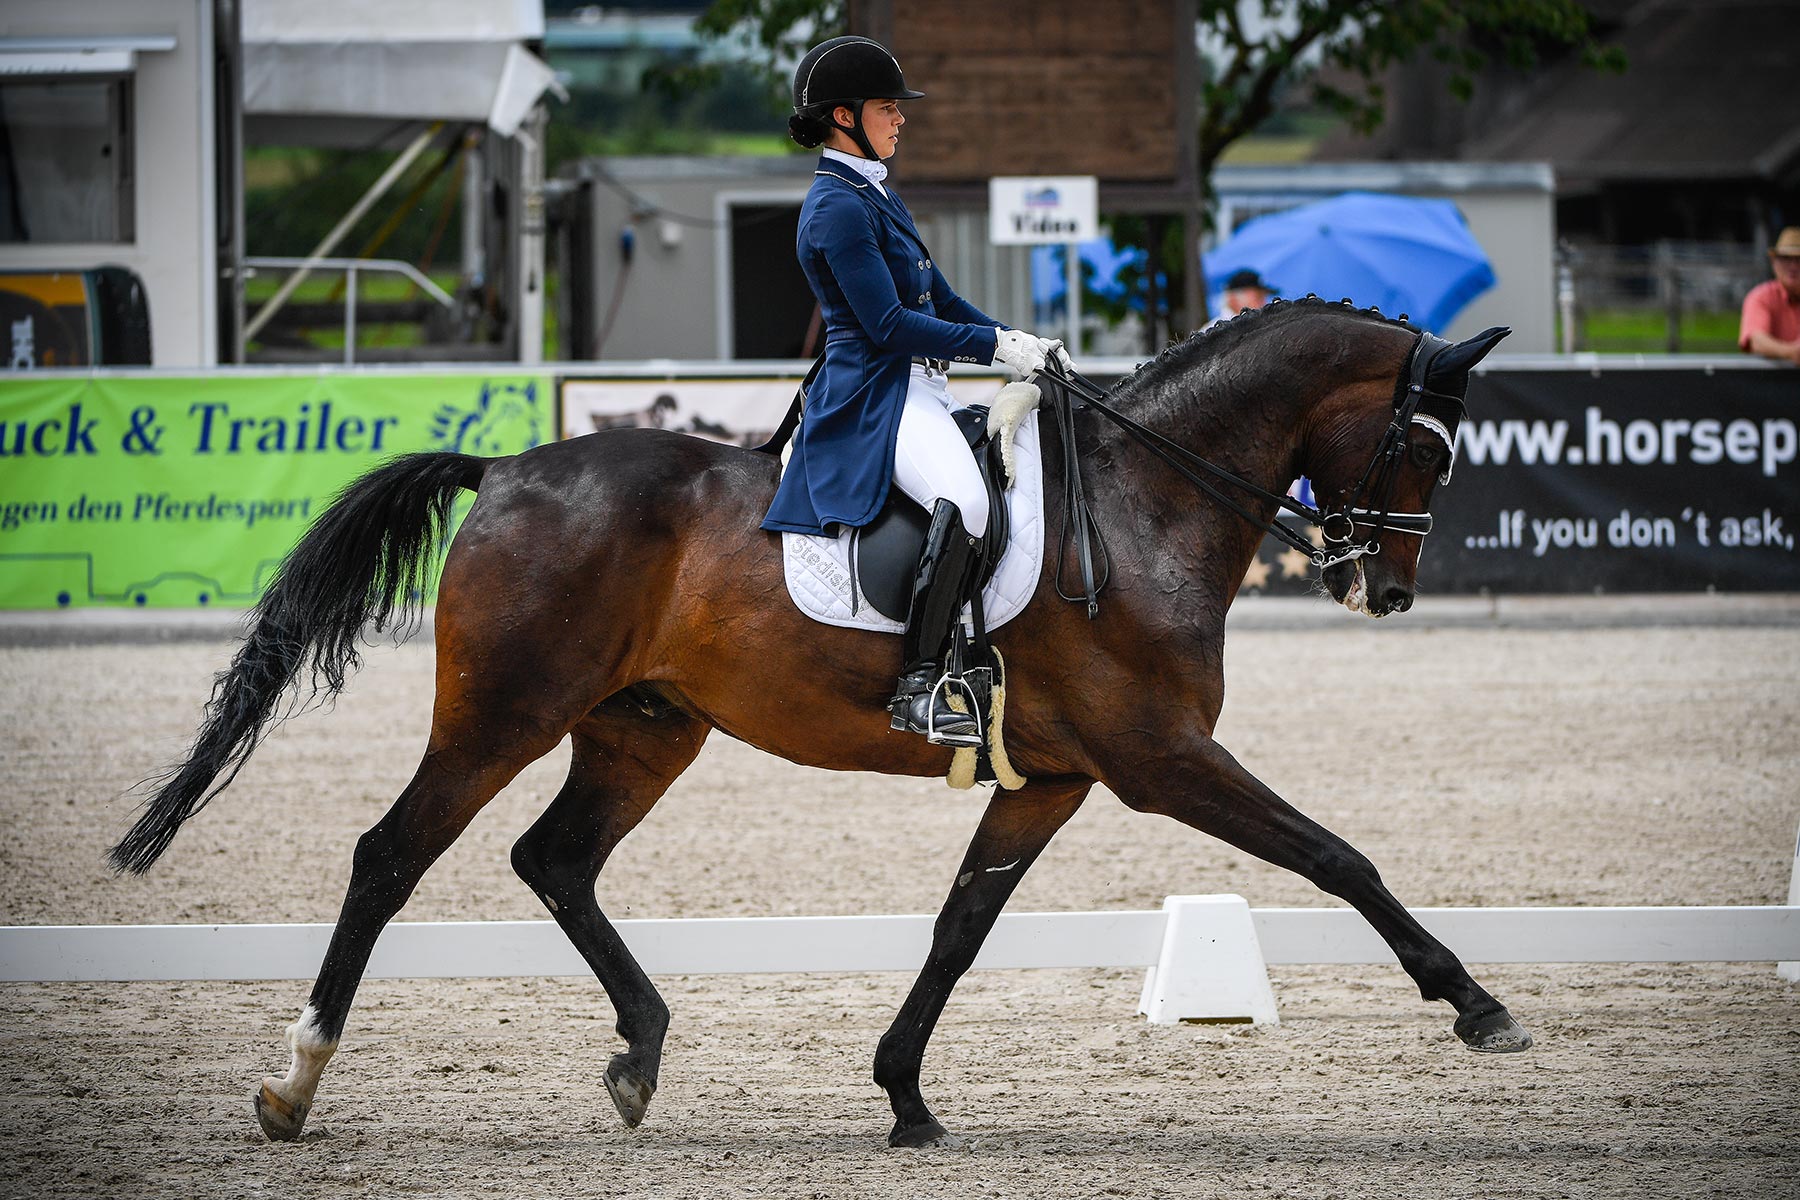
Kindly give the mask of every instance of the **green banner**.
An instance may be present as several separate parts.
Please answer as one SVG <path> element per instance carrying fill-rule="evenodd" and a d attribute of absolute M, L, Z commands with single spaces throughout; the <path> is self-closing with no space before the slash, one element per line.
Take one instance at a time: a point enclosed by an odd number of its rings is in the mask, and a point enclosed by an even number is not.
<path fill-rule="evenodd" d="M 183 607 L 253 603 L 288 549 L 346 483 L 396 454 L 419 450 L 452 450 L 487 456 L 514 454 L 555 437 L 554 385 L 548 374 L 346 375 L 307 375 L 0 379 L 0 609 L 40 609 L 92 605 Z"/>

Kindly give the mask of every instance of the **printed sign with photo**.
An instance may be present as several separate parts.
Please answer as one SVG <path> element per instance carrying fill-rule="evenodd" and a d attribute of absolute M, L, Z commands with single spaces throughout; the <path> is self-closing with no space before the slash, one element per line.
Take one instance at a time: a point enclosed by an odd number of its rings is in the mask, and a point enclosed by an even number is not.
<path fill-rule="evenodd" d="M 657 428 L 686 433 L 727 444 L 752 447 L 765 443 L 779 425 L 800 386 L 800 378 L 668 379 L 663 380 L 568 378 L 561 383 L 563 435 L 569 437 L 615 428 Z M 962 404 L 984 404 L 990 402 L 1005 380 L 998 375 L 951 376 L 951 393 Z"/>

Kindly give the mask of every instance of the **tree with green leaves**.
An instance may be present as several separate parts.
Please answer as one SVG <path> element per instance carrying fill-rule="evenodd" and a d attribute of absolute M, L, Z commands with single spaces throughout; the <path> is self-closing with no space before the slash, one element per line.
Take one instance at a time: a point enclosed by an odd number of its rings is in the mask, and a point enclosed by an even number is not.
<path fill-rule="evenodd" d="M 798 61 L 813 44 L 848 32 L 847 0 L 715 0 L 696 20 L 697 31 L 718 39 L 739 33 L 749 33 L 766 54 L 764 65 L 783 87 L 785 96 L 788 82 L 782 69 Z"/>
<path fill-rule="evenodd" d="M 1309 89 L 1312 100 L 1366 135 L 1379 127 L 1387 114 L 1382 76 L 1392 67 L 1425 55 L 1449 67 L 1449 90 L 1460 102 L 1470 99 L 1478 73 L 1497 65 L 1528 73 L 1549 57 L 1574 52 L 1589 66 L 1618 69 L 1624 64 L 1618 50 L 1599 43 L 1589 11 L 1577 0 L 1200 0 L 1198 22 L 1206 69 L 1201 89 L 1198 158 L 1203 185 L 1225 150 L 1273 116 L 1282 97 L 1301 85 Z"/>
<path fill-rule="evenodd" d="M 1450 95 L 1466 102 L 1480 73 L 1498 67 L 1527 72 L 1570 54 L 1598 69 L 1621 69 L 1622 55 L 1599 40 L 1591 14 L 1579 0 L 1197 0 L 1197 36 L 1202 61 L 1197 156 L 1202 211 L 1207 210 L 1212 171 L 1231 146 L 1263 126 L 1289 97 L 1304 95 L 1363 134 L 1375 131 L 1387 115 L 1383 78 L 1391 67 L 1426 56 L 1447 66 Z M 846 0 L 714 0 L 697 25 L 711 36 L 750 35 L 765 54 L 762 64 L 773 86 L 787 90 L 783 66 L 797 60 L 809 44 L 847 31 Z M 1183 293 L 1184 242 L 1179 220 L 1133 217 L 1111 221 L 1115 246 L 1157 246 L 1148 259 L 1162 268 L 1127 268 L 1125 283 L 1161 295 L 1165 312 Z M 1118 301 L 1093 295 L 1094 310 L 1122 317 Z"/>

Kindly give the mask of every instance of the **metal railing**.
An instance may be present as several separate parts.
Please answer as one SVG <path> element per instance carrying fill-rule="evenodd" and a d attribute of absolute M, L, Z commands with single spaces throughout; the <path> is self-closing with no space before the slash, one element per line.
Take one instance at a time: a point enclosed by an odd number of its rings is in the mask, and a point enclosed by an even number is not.
<path fill-rule="evenodd" d="M 1745 292 L 1769 276 L 1766 263 L 1753 247 L 1739 243 L 1666 240 L 1650 244 L 1625 246 L 1563 242 L 1558 253 L 1558 304 L 1564 352 L 1614 348 L 1592 346 L 1586 317 L 1596 311 L 1643 314 L 1661 327 L 1662 348 L 1673 355 L 1683 348 L 1683 320 L 1701 314 L 1731 315 L 1739 311 Z"/>
<path fill-rule="evenodd" d="M 255 256 L 243 259 L 246 268 L 295 271 L 303 269 L 339 271 L 345 276 L 344 319 L 344 364 L 353 365 L 355 361 L 357 318 L 358 274 L 365 271 L 400 275 L 418 287 L 446 310 L 455 309 L 455 299 L 411 263 L 395 259 L 351 258 L 319 258 Z"/>

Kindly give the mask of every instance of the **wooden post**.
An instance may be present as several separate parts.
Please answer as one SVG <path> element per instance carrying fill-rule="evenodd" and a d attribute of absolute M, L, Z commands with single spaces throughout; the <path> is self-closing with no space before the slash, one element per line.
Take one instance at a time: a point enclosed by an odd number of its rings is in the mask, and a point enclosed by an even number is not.
<path fill-rule="evenodd" d="M 1160 349 L 1162 341 L 1160 316 L 1163 305 L 1161 290 L 1157 282 L 1157 275 L 1162 266 L 1161 242 L 1164 234 L 1163 218 L 1151 213 L 1145 218 L 1147 252 L 1145 278 L 1147 297 L 1145 320 L 1146 325 L 1144 351 L 1146 355 L 1154 356 Z"/>
<path fill-rule="evenodd" d="M 1666 240 L 1658 242 L 1656 251 L 1659 283 L 1664 299 L 1666 319 L 1666 349 L 1669 354 L 1678 353 L 1680 348 L 1680 321 L 1681 315 L 1680 280 L 1676 265 L 1672 243 Z"/>
<path fill-rule="evenodd" d="M 1204 216 L 1197 206 L 1183 214 L 1183 313 L 1180 332 L 1184 335 L 1203 327 L 1208 320 L 1204 305 L 1203 273 L 1200 258 L 1201 234 Z"/>

